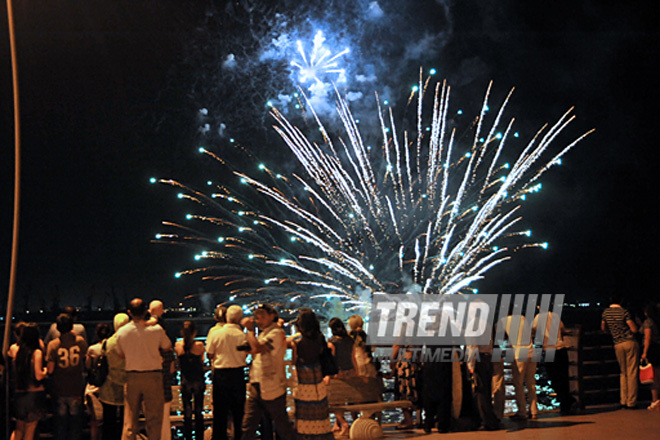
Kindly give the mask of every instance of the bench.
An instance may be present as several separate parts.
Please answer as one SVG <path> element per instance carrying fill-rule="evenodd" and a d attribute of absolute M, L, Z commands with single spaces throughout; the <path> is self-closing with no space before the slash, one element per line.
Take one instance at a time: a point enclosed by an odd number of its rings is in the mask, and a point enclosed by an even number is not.
<path fill-rule="evenodd" d="M 349 377 L 342 379 L 332 379 L 328 387 L 329 411 L 335 413 L 349 412 L 359 413 L 359 417 L 352 423 L 349 434 L 351 440 L 370 440 L 384 437 L 380 422 L 370 417 L 386 409 L 408 409 L 414 407 L 410 400 L 399 400 L 386 402 L 379 401 L 382 397 L 382 385 L 378 379 L 370 379 L 366 382 L 360 377 Z"/>
<path fill-rule="evenodd" d="M 369 418 L 376 413 L 389 409 L 407 409 L 412 408 L 413 405 L 411 401 L 405 400 L 396 400 L 398 401 L 365 403 L 351 403 L 340 405 L 332 405 L 330 408 L 330 412 L 356 412 L 360 414 L 360 418 Z"/>

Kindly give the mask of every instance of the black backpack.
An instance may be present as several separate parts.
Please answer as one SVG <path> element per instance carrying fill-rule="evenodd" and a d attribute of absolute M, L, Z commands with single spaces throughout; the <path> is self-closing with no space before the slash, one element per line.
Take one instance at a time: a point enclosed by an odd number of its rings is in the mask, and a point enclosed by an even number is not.
<path fill-rule="evenodd" d="M 88 374 L 88 381 L 91 385 L 99 387 L 103 385 L 105 382 L 109 372 L 109 368 L 107 359 L 106 354 L 106 340 L 104 340 L 102 346 L 102 351 L 100 355 L 93 360 L 90 370 Z"/>

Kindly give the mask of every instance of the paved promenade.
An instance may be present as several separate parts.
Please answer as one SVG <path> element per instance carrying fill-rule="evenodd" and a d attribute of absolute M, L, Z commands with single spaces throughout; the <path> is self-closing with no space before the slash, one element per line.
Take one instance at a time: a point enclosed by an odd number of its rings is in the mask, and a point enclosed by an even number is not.
<path fill-rule="evenodd" d="M 501 439 L 568 440 L 585 440 L 636 439 L 660 439 L 660 412 L 653 412 L 645 410 L 647 403 L 642 409 L 634 410 L 621 410 L 611 407 L 594 408 L 587 410 L 585 414 L 572 416 L 562 416 L 557 413 L 541 414 L 538 420 L 517 423 L 507 419 L 503 421 L 504 428 L 498 431 L 488 432 L 483 431 L 457 432 L 442 434 L 435 431 L 431 434 L 425 434 L 423 430 L 397 431 L 390 427 L 385 427 L 385 440 L 395 440 L 412 438 L 416 440 L 465 439 L 483 439 L 496 440 Z"/>

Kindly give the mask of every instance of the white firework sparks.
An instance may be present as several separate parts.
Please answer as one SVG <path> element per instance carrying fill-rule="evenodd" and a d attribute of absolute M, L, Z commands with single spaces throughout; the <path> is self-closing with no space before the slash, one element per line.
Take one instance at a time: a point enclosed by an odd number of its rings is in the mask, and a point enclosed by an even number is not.
<path fill-rule="evenodd" d="M 215 191 L 209 195 L 171 180 L 159 180 L 184 190 L 178 197 L 197 202 L 203 213 L 187 217 L 201 222 L 197 228 L 165 222 L 178 231 L 157 236 L 159 242 L 191 244 L 202 249 L 195 260 L 209 263 L 177 274 L 203 274 L 204 278 L 219 281 L 225 290 L 257 300 L 286 298 L 308 305 L 320 299 L 341 298 L 352 310 L 366 305 L 364 292 L 403 292 L 412 288 L 427 294 L 449 294 L 473 292 L 471 286 L 495 266 L 511 258 L 512 253 L 523 247 L 547 247 L 547 243 L 529 243 L 530 230 L 519 230 L 521 203 L 528 195 L 541 189 L 538 179 L 590 131 L 563 148 L 548 161 L 539 162 L 559 133 L 574 119 L 569 109 L 554 125 L 541 128 L 512 163 L 501 163 L 505 143 L 513 134 L 513 119 L 499 132 L 510 92 L 487 130 L 485 121 L 489 103 L 489 85 L 471 140 L 466 146 L 457 140 L 456 129 L 450 127 L 449 106 L 450 86 L 438 82 L 433 90 L 433 103 L 429 117 L 422 111 L 430 83 L 421 79 L 414 92 L 418 94 L 416 132 L 397 132 L 392 109 L 379 110 L 382 141 L 380 148 L 367 147 L 345 99 L 338 95 L 337 110 L 345 131 L 344 137 L 332 138 L 315 114 L 322 142 L 312 141 L 275 109 L 276 129 L 304 171 L 293 175 L 280 174 L 263 164 L 259 164 L 260 179 L 232 168 L 238 185 L 211 185 Z M 333 58 L 321 53 L 310 60 L 330 62 Z M 224 161 L 206 149 L 201 150 L 227 166 Z"/>
<path fill-rule="evenodd" d="M 346 82 L 345 69 L 340 67 L 339 62 L 342 57 L 351 51 L 347 48 L 335 54 L 324 44 L 326 40 L 321 30 L 316 32 L 313 41 L 313 47 L 310 53 L 306 54 L 302 41 L 297 40 L 297 51 L 300 56 L 299 60 L 291 61 L 291 65 L 299 69 L 298 79 L 303 84 L 307 84 L 313 80 L 316 84 L 324 83 L 329 74 L 336 83 Z"/>

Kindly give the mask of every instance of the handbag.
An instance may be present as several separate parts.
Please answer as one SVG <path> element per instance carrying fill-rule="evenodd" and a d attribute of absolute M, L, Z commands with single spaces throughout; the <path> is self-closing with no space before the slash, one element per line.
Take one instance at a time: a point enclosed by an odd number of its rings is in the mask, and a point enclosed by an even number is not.
<path fill-rule="evenodd" d="M 88 381 L 91 385 L 99 387 L 103 385 L 105 382 L 109 373 L 109 367 L 107 358 L 106 353 L 106 344 L 107 340 L 104 340 L 102 344 L 102 351 L 100 355 L 94 359 L 92 363 L 91 368 L 88 374 Z"/>
<path fill-rule="evenodd" d="M 320 361 L 322 373 L 323 376 L 332 376 L 338 374 L 338 368 L 335 360 L 331 350 L 327 345 L 324 339 L 323 342 L 324 346 L 320 355 Z"/>
<path fill-rule="evenodd" d="M 640 364 L 639 370 L 640 384 L 652 384 L 654 381 L 654 372 L 652 364 L 646 360 L 643 360 L 644 365 Z"/>

